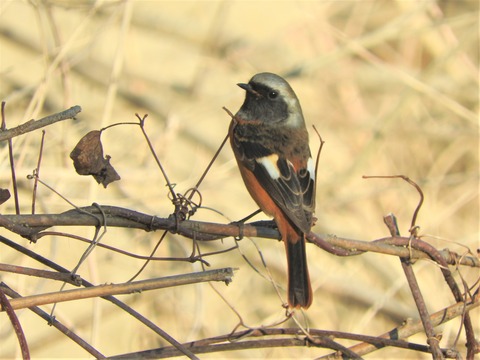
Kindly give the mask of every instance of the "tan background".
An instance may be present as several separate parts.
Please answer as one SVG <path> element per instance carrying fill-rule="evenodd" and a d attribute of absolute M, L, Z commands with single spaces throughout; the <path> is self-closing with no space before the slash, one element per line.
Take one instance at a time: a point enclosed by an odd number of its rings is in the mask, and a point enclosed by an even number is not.
<path fill-rule="evenodd" d="M 478 248 L 478 49 L 478 1 L 332 1 L 328 2 L 158 1 L 1 1 L 0 6 L 0 99 L 6 102 L 7 128 L 78 104 L 84 109 L 75 121 L 67 121 L 47 128 L 40 178 L 79 207 L 96 203 L 122 206 L 163 217 L 172 212 L 164 182 L 137 126 L 113 127 L 102 136 L 104 148 L 123 180 L 104 189 L 89 178 L 75 174 L 69 154 L 84 133 L 117 122 L 136 121 L 134 114 L 148 113 L 147 131 L 178 193 L 194 185 L 226 134 L 230 117 L 221 109 L 224 105 L 234 113 L 243 102 L 243 91 L 234 85 L 264 70 L 284 75 L 302 70 L 288 80 L 299 96 L 309 129 L 315 125 L 326 142 L 318 171 L 316 232 L 371 241 L 389 235 L 381 217 L 391 211 L 397 215 L 402 233 L 406 235 L 419 195 L 402 180 L 363 180 L 362 175 L 407 175 L 421 185 L 426 199 L 417 222 L 425 239 L 439 248 L 447 247 L 460 253 Z M 377 335 L 389 330 L 408 318 L 418 318 L 398 259 L 370 254 L 353 258 L 339 258 L 308 245 L 309 264 L 315 293 L 313 305 L 305 315 L 311 328 Z M 240 314 L 245 325 L 252 327 L 271 324 L 281 319 L 284 311 L 258 255 L 260 250 L 277 285 L 285 287 L 285 258 L 282 244 L 269 240 L 244 238 L 238 251 L 207 258 L 213 268 L 228 266 L 239 268 L 230 286 L 213 285 Z M 229 333 L 240 320 L 208 284 L 121 297 L 181 342 Z M 103 300 L 87 300 L 58 305 L 55 315 L 107 356 L 156 347 L 166 343 L 153 333 Z M 193 219 L 223 222 L 240 219 L 256 209 L 241 181 L 230 149 L 226 146 L 201 187 L 204 208 Z M 87 357 L 85 352 L 27 310 L 18 312 L 34 357 Z M 98 248 L 78 272 L 84 277 L 97 284 L 126 281 L 140 268 L 142 262 Z M 23 213 L 30 212 L 32 182 L 26 179 L 37 164 L 40 131 L 13 140 Z M 73 268 L 87 244 L 59 236 L 46 237 L 34 245 L 1 229 L 1 233 L 69 268 Z M 421 261 L 414 266 L 431 312 L 451 304 L 453 300 L 435 265 Z M 135 253 L 148 255 L 161 234 L 110 229 L 101 241 Z M 289 348 L 210 354 L 203 358 L 313 358 L 329 352 L 321 349 Z M 0 273 L 1 279 L 24 295 L 59 290 L 58 283 Z M 172 261 L 150 264 L 140 278 L 199 271 L 200 265 Z M 43 186 L 39 188 L 36 213 L 54 213 L 70 209 L 70 205 Z M 0 315 L 0 359 L 18 356 L 18 344 L 4 313 Z M 169 235 L 156 256 L 189 256 L 192 241 Z M 0 248 L 0 262 L 36 267 L 40 265 L 4 247 Z M 7 150 L 3 143 L 0 147 L 0 187 L 11 188 Z M 388 349 L 374 353 L 370 358 L 430 358 L 414 352 Z M 443 347 L 452 345 L 459 327 L 458 320 L 441 327 Z M 204 253 L 233 246 L 232 238 L 202 246 Z M 479 271 L 461 268 L 461 274 L 471 285 Z M 94 229 L 59 229 L 92 238 Z M 2 214 L 14 213 L 12 200 L 0 206 Z M 311 146 L 314 153 L 319 142 L 311 130 Z M 255 272 L 242 257 L 244 253 L 260 273 Z M 410 340 L 425 343 L 424 334 Z M 463 333 L 458 346 L 463 349 Z"/>

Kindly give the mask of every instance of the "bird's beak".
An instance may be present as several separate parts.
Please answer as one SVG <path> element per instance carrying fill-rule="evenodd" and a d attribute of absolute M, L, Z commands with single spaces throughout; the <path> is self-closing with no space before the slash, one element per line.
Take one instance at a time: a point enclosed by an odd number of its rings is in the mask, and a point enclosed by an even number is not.
<path fill-rule="evenodd" d="M 238 83 L 237 85 L 241 88 L 250 93 L 256 96 L 257 97 L 261 97 L 261 94 L 256 91 L 252 88 L 250 84 L 242 83 Z"/>

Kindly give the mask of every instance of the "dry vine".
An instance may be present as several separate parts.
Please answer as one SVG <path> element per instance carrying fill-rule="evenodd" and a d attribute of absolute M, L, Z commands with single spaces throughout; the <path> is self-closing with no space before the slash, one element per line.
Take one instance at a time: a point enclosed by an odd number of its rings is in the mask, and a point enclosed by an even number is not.
<path fill-rule="evenodd" d="M 416 219 L 423 201 L 423 194 L 419 186 L 405 176 L 397 176 L 416 188 L 420 196 L 420 201 L 412 217 L 409 237 L 401 237 L 394 214 L 384 218 L 391 236 L 371 241 L 353 240 L 330 235 L 310 233 L 307 239 L 313 244 L 337 256 L 356 256 L 368 251 L 399 257 L 421 320 L 407 322 L 384 334 L 373 336 L 314 329 L 266 327 L 237 331 L 236 327 L 232 333 L 182 344 L 125 303 L 117 299 L 114 295 L 209 281 L 231 282 L 234 277 L 233 269 L 227 268 L 182 275 L 107 285 L 94 285 L 75 272 L 94 247 L 101 247 L 130 256 L 150 261 L 160 260 L 199 262 L 208 265 L 207 258 L 233 249 L 202 254 L 193 250 L 191 256 L 186 258 L 157 258 L 152 255 L 146 258 L 99 242 L 110 226 L 176 234 L 192 239 L 194 243 L 234 237 L 239 241 L 244 237 L 257 237 L 278 239 L 279 235 L 273 223 L 268 221 L 248 223 L 244 221 L 227 224 L 202 222 L 191 219 L 203 201 L 199 188 L 227 137 L 196 185 L 183 194 L 176 193 L 160 161 L 154 151 L 144 127 L 146 117 L 137 116 L 139 123 L 127 123 L 139 126 L 154 157 L 168 184 L 173 210 L 169 217 L 163 218 L 120 207 L 95 204 L 87 207 L 78 207 L 70 203 L 73 209 L 57 214 L 34 214 L 34 206 L 30 215 L 19 214 L 15 186 L 14 191 L 17 214 L 1 214 L 0 226 L 34 242 L 54 234 L 88 242 L 90 246 L 80 259 L 75 269 L 67 269 L 4 236 L 0 236 L 1 243 L 51 269 L 43 270 L 0 263 L 0 271 L 17 273 L 72 284 L 79 289 L 23 297 L 7 284 L 0 283 L 0 296 L 1 310 L 7 312 L 18 337 L 23 357 L 29 358 L 28 344 L 14 310 L 28 308 L 71 339 L 92 356 L 100 359 L 106 356 L 38 306 L 92 297 L 100 297 L 119 307 L 155 332 L 172 346 L 126 354 L 117 354 L 114 358 L 172 357 L 182 354 L 192 359 L 204 353 L 264 347 L 303 346 L 327 348 L 335 351 L 321 358 L 357 358 L 383 347 L 395 347 L 430 353 L 434 359 L 461 357 L 455 347 L 444 348 L 440 346 L 441 338 L 434 327 L 460 316 L 467 340 L 466 359 L 472 359 L 479 349 L 469 312 L 480 304 L 479 284 L 458 286 L 448 266 L 467 266 L 480 268 L 480 261 L 473 253 L 459 254 L 446 250 L 440 251 L 421 239 L 417 232 Z M 437 264 L 454 298 L 454 303 L 442 310 L 432 314 L 428 312 L 412 266 L 416 259 L 429 259 Z M 105 186 L 119 178 L 109 163 L 109 157 L 104 157 L 99 137 L 107 128 L 86 134 L 81 145 L 72 152 L 78 173 L 94 176 L 97 181 Z M 9 140 L 12 178 L 15 185 L 15 169 L 10 138 L 58 121 L 73 118 L 81 109 L 77 106 L 37 121 L 32 121 L 7 131 L 3 104 L 1 140 Z M 51 226 L 77 226 L 94 227 L 96 231 L 93 239 L 85 239 L 72 234 L 49 231 Z M 422 331 L 427 335 L 427 344 L 412 343 L 402 339 Z M 31 177 L 37 182 L 48 187 L 39 177 L 40 155 L 37 168 Z M 358 343 L 348 348 L 336 340 L 352 339 Z M 286 320 L 294 315 L 287 312 Z"/>

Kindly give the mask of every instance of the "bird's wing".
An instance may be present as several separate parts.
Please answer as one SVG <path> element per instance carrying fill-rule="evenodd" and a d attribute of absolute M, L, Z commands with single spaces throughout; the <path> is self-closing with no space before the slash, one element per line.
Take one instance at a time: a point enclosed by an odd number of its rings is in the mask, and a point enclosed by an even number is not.
<path fill-rule="evenodd" d="M 276 153 L 257 142 L 248 141 L 236 138 L 232 143 L 238 159 L 252 172 L 261 185 L 283 211 L 292 223 L 305 233 L 309 232 L 311 227 L 312 215 L 314 208 L 314 191 L 315 187 L 314 180 L 313 161 L 302 159 L 299 161 L 290 160 Z"/>

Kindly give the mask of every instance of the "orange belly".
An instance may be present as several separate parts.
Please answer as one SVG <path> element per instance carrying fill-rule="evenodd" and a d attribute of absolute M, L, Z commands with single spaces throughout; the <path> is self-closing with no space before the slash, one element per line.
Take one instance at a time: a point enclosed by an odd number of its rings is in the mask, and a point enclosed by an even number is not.
<path fill-rule="evenodd" d="M 303 238 L 301 232 L 295 229 L 283 212 L 276 204 L 257 180 L 251 171 L 242 166 L 239 166 L 242 177 L 247 188 L 251 196 L 263 212 L 273 217 L 281 234 L 284 241 L 295 243 Z"/>

